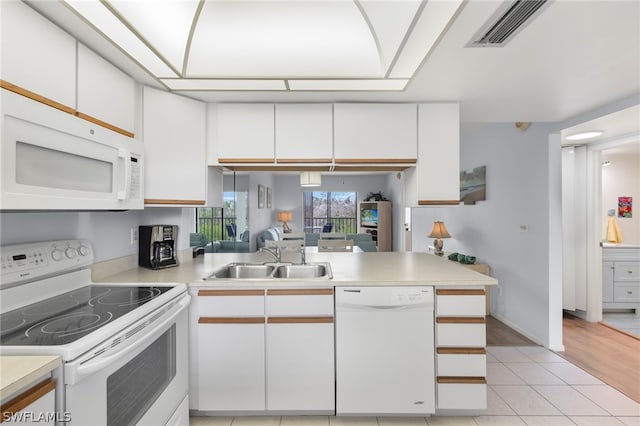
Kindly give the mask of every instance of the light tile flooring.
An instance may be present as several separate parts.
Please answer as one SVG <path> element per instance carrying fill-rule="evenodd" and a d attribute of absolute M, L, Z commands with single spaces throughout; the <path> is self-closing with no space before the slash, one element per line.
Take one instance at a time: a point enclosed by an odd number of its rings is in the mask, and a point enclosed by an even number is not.
<path fill-rule="evenodd" d="M 629 313 L 623 312 L 624 313 L 613 312 L 604 312 L 603 315 L 603 320 L 602 322 L 611 326 L 635 335 L 636 336 L 640 337 L 640 313 L 635 313 L 631 312 Z"/>
<path fill-rule="evenodd" d="M 225 417 L 191 417 L 190 426 L 408 426 L 421 425 L 464 426 L 489 425 L 493 426 L 538 425 L 559 425 L 600 426 L 617 425 L 640 426 L 640 404 L 634 401 L 545 348 L 534 346 L 521 347 L 487 347 L 488 408 L 481 415 L 473 417 L 345 417 L 319 416 Z"/>

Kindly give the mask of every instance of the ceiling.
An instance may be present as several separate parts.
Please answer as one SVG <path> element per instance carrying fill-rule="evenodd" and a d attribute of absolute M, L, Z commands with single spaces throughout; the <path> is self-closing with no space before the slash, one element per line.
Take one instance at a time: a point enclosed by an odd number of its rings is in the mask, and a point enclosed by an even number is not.
<path fill-rule="evenodd" d="M 466 47 L 476 34 L 498 10 L 505 7 L 504 1 L 484 0 L 467 0 L 453 10 L 451 19 L 442 18 L 444 32 L 436 39 L 433 49 L 429 44 L 413 56 L 422 58 L 414 73 L 403 74 L 408 80 L 404 90 L 342 90 L 338 91 L 290 90 L 244 90 L 174 91 L 196 99 L 211 102 L 414 102 L 460 101 L 461 119 L 466 122 L 560 122 L 640 93 L 640 1 L 594 0 L 552 0 L 502 47 Z M 324 5 L 337 3 L 345 7 L 345 13 L 335 18 L 345 50 L 335 57 L 323 57 L 318 53 L 305 58 L 289 53 L 291 43 L 270 43 L 283 49 L 275 58 L 271 74 L 255 74 L 250 57 L 239 57 L 239 52 L 250 50 L 262 65 L 269 57 L 260 56 L 260 50 L 268 44 L 229 41 L 229 56 L 234 62 L 223 69 L 224 78 L 232 78 L 242 70 L 248 70 L 238 77 L 280 77 L 284 66 L 294 66 L 287 76 L 311 78 L 310 69 L 322 70 L 322 78 L 335 79 L 344 76 L 383 79 L 391 75 L 394 61 L 409 42 L 412 30 L 418 28 L 417 9 L 440 4 L 455 3 L 450 0 L 431 0 L 418 3 L 414 0 L 364 0 L 320 2 L 315 0 L 294 0 L 287 3 L 261 0 L 264 13 L 272 6 L 281 13 L 296 4 L 313 4 L 318 12 Z M 167 87 L 94 29 L 62 2 L 32 0 L 26 2 L 139 81 L 158 87 Z M 369 29 L 377 36 L 377 62 L 371 46 L 359 56 L 345 58 L 333 68 L 322 62 L 340 62 L 340 56 L 353 54 L 354 45 L 348 44 L 348 26 L 358 21 L 354 11 L 369 11 Z M 612 124 L 628 132 L 640 134 L 640 120 L 636 110 L 620 117 L 626 124 Z M 113 1 L 124 8 L 154 3 L 149 0 Z M 254 26 L 261 22 L 259 14 L 249 12 L 236 18 L 242 21 L 250 16 Z M 224 36 L 204 24 L 216 21 L 210 16 L 199 24 L 219 38 Z M 332 14 L 341 14 L 337 9 L 331 9 L 315 30 L 331 21 Z M 360 27 L 353 37 L 366 37 L 366 28 Z M 203 74 L 207 60 L 204 56 L 197 74 Z M 299 14 L 292 13 L 298 23 L 294 32 L 301 31 Z M 233 31 L 233 25 L 226 19 L 227 30 Z M 277 25 L 286 25 L 286 19 L 279 19 Z M 202 16 L 206 15 L 207 6 L 202 6 Z M 217 47 L 224 49 L 225 42 Z"/>

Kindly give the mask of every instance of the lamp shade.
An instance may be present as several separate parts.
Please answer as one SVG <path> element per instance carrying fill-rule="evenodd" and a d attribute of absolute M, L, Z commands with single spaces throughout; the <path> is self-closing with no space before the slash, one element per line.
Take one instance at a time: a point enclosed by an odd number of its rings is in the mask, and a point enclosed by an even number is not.
<path fill-rule="evenodd" d="M 292 212 L 290 211 L 279 211 L 277 214 L 277 220 L 280 222 L 288 222 L 292 220 Z"/>
<path fill-rule="evenodd" d="M 449 238 L 451 237 L 446 227 L 444 222 L 440 221 L 435 221 L 432 228 L 431 232 L 428 237 L 435 238 Z"/>
<path fill-rule="evenodd" d="M 300 186 L 305 187 L 317 187 L 321 185 L 321 176 L 320 172 L 304 171 L 300 173 Z"/>

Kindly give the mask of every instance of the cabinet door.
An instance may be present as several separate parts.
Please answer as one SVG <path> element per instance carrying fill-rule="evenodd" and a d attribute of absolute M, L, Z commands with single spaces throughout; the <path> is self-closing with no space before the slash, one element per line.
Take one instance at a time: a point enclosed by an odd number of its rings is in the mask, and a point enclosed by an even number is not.
<path fill-rule="evenodd" d="M 264 344 L 265 332 L 264 317 L 260 318 L 200 318 L 198 325 L 198 377 L 199 381 L 198 398 L 198 410 L 244 411 L 265 410 L 265 351 Z"/>
<path fill-rule="evenodd" d="M 1 1 L 0 5 L 1 9 L 1 78 L 5 88 L 6 84 L 14 85 L 45 98 L 39 100 L 57 108 L 73 113 L 76 106 L 76 40 L 22 2 L 14 1 Z"/>
<path fill-rule="evenodd" d="M 219 104 L 218 109 L 218 133 L 217 137 L 218 147 L 218 160 L 220 164 L 229 163 L 273 163 L 274 159 L 274 104 Z"/>
<path fill-rule="evenodd" d="M 269 318 L 267 326 L 266 353 L 267 365 L 266 369 L 267 379 L 267 410 L 296 410 L 335 411 L 334 349 L 333 317 L 310 317 L 284 318 Z"/>
<path fill-rule="evenodd" d="M 278 163 L 331 163 L 333 158 L 333 129 L 332 104 L 277 104 L 275 108 L 275 117 L 276 159 Z"/>
<path fill-rule="evenodd" d="M 143 135 L 145 147 L 145 205 L 204 205 L 206 196 L 206 184 L 205 127 L 205 104 L 201 102 L 148 87 L 144 87 Z"/>
<path fill-rule="evenodd" d="M 603 280 L 602 278 L 603 298 L 603 302 L 614 302 L 614 262 L 610 261 L 604 261 L 602 266 Z"/>
<path fill-rule="evenodd" d="M 397 163 L 415 163 L 417 156 L 417 121 L 416 104 L 334 104 L 335 158 L 335 163 L 360 163 L 364 162 Z"/>
<path fill-rule="evenodd" d="M 99 56 L 82 44 L 78 44 L 78 102 L 77 109 L 80 116 L 124 134 L 133 137 L 135 114 L 135 83 L 133 79 Z"/>
<path fill-rule="evenodd" d="M 418 161 L 415 174 L 417 197 L 417 205 L 445 204 L 458 205 L 460 200 L 459 155 L 459 105 L 455 103 L 439 104 L 419 104 L 418 109 Z"/>

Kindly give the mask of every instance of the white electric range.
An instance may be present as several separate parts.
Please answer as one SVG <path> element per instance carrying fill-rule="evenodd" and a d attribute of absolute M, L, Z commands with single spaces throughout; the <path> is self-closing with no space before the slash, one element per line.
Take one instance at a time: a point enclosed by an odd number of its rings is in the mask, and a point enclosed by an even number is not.
<path fill-rule="evenodd" d="M 68 419 L 67 425 L 188 425 L 188 306 L 190 299 L 184 284 L 141 285 L 128 283 L 92 284 L 90 267 L 94 258 L 92 246 L 88 240 L 62 240 L 0 247 L 2 270 L 0 285 L 0 355 L 59 355 L 63 361 L 63 370 L 57 373 L 56 400 L 57 419 Z"/>

